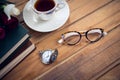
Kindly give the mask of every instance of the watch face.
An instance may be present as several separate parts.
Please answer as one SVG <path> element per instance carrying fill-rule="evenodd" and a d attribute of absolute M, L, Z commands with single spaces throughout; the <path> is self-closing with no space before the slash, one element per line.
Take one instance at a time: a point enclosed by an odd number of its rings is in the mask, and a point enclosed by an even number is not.
<path fill-rule="evenodd" d="M 42 62 L 46 64 L 48 64 L 50 60 L 52 53 L 52 51 L 48 50 L 44 52 L 43 51 L 42 58 Z"/>

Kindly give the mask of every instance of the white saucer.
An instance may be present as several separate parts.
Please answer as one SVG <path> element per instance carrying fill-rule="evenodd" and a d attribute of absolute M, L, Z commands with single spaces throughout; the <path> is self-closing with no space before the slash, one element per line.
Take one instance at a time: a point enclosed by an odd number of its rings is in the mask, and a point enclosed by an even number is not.
<path fill-rule="evenodd" d="M 28 2 L 24 8 L 23 13 L 23 18 L 25 22 L 28 26 L 29 27 L 34 30 L 40 32 L 49 32 L 57 29 L 64 25 L 68 18 L 70 13 L 69 11 L 69 7 L 67 3 L 68 2 L 63 2 L 65 3 L 65 7 L 56 12 L 53 18 L 47 21 L 39 21 L 35 22 L 34 18 L 33 20 L 34 14 L 34 13 L 32 9 L 31 10 L 30 2 Z"/>

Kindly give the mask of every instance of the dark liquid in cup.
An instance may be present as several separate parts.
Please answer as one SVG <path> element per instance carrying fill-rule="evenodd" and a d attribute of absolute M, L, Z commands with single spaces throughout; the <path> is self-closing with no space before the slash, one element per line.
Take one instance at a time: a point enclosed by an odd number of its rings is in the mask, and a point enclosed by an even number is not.
<path fill-rule="evenodd" d="M 36 10 L 41 11 L 47 11 L 51 9 L 55 6 L 55 2 L 52 0 L 37 0 L 34 6 Z"/>

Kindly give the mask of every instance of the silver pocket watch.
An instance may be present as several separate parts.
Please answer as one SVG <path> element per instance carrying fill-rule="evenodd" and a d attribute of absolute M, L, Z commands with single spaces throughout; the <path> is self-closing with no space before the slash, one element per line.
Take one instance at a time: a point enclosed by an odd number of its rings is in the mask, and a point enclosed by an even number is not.
<path fill-rule="evenodd" d="M 58 50 L 56 49 L 53 50 L 49 49 L 48 50 L 44 50 L 39 52 L 39 54 L 41 58 L 42 63 L 46 64 L 50 64 L 54 62 L 57 58 L 58 54 Z"/>

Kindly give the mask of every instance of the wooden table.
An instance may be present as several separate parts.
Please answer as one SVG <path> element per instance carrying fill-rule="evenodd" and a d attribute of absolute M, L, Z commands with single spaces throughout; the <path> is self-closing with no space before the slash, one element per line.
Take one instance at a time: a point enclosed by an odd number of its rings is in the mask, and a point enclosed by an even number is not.
<path fill-rule="evenodd" d="M 9 1 L 15 2 L 17 7 L 21 10 L 21 15 L 17 17 L 23 25 L 28 29 L 31 36 L 31 41 L 36 45 L 36 49 L 28 56 L 17 66 L 2 79 L 5 80 L 31 80 L 35 79 L 42 80 L 97 80 L 120 80 L 120 0 L 68 0 L 68 2 L 70 9 L 70 15 L 68 21 L 60 28 L 54 31 L 47 33 L 43 33 L 34 31 L 30 29 L 29 28 L 24 22 L 22 14 L 23 9 L 28 0 L 11 0 Z M 107 33 L 108 31 L 108 35 L 107 35 L 99 41 L 91 44 L 85 40 L 83 40 L 77 45 L 71 46 L 58 44 L 57 41 L 60 37 L 61 34 L 68 31 L 73 31 L 73 30 L 77 31 L 81 31 L 90 29 L 92 28 L 103 28 Z M 44 65 L 40 60 L 38 53 L 41 50 L 50 49 L 54 49 L 57 48 L 59 52 L 59 54 L 57 60 L 52 64 L 48 65 Z"/>

